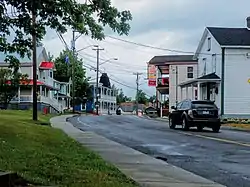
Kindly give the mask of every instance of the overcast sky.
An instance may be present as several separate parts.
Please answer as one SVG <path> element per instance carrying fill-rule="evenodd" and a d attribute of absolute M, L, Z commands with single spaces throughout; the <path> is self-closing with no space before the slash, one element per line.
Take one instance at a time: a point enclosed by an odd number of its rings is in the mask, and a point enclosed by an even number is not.
<path fill-rule="evenodd" d="M 206 26 L 235 27 L 246 27 L 246 17 L 250 15 L 249 9 L 250 5 L 250 0 L 112 0 L 113 5 L 121 10 L 125 9 L 130 10 L 133 16 L 133 20 L 131 24 L 130 36 L 124 36 L 119 38 L 135 42 L 158 47 L 186 51 L 195 51 L 201 37 Z M 103 71 L 106 71 L 111 79 L 114 79 L 131 88 L 120 85 L 112 81 L 116 86 L 123 89 L 127 96 L 134 97 L 136 90 L 135 76 L 132 72 L 138 72 L 142 73 L 140 81 L 140 88 L 150 95 L 155 94 L 155 89 L 147 86 L 147 81 L 143 79 L 147 78 L 147 68 L 146 64 L 154 55 L 177 54 L 161 50 L 152 49 L 126 43 L 116 40 L 107 37 L 104 41 L 98 42 L 91 39 L 87 36 L 83 36 L 76 41 L 76 48 L 80 49 L 89 45 L 98 44 L 106 50 L 100 52 L 101 61 L 113 58 L 118 58 L 119 60 L 104 64 L 99 68 Z M 51 34 L 45 37 L 44 43 L 47 51 L 56 56 L 65 48 L 55 33 Z M 83 58 L 86 65 L 96 66 L 96 52 L 90 48 L 78 53 Z M 69 31 L 64 37 L 69 46 L 73 34 Z M 95 78 L 95 72 L 91 71 L 87 68 L 87 75 L 91 77 Z M 118 36 L 108 30 L 106 35 Z"/>

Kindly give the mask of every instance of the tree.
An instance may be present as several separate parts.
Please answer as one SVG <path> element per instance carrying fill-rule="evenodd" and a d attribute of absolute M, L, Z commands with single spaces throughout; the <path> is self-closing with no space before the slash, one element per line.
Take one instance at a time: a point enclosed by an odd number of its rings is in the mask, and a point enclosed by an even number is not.
<path fill-rule="evenodd" d="M 146 93 L 141 90 L 140 91 L 139 89 L 138 94 L 136 94 L 136 98 L 138 98 L 138 103 L 141 104 L 147 104 L 148 102 L 148 98 L 146 97 Z"/>
<path fill-rule="evenodd" d="M 28 75 L 22 75 L 22 74 L 15 70 L 14 71 L 10 69 L 0 69 L 0 107 L 6 109 L 9 103 L 17 94 L 19 86 L 22 85 L 28 84 L 29 82 L 27 81 Z"/>
<path fill-rule="evenodd" d="M 103 84 L 104 88 L 105 87 L 111 88 L 111 86 L 109 78 L 107 74 L 108 73 L 102 73 L 101 78 L 100 76 L 100 81 L 99 82 Z"/>
<path fill-rule="evenodd" d="M 125 96 L 122 89 L 117 89 L 117 94 L 116 101 L 117 99 L 117 104 L 119 104 L 123 102 L 130 102 L 133 100 L 129 97 Z"/>
<path fill-rule="evenodd" d="M 78 104 L 83 103 L 85 99 L 83 98 L 87 97 L 87 99 L 92 99 L 92 91 L 90 87 L 88 82 L 89 78 L 86 78 L 86 71 L 83 67 L 83 61 L 76 56 L 75 58 L 74 67 L 74 78 L 75 84 L 74 86 L 75 90 L 76 104 Z M 73 54 L 71 51 L 67 51 L 65 50 L 60 53 L 59 57 L 58 57 L 54 60 L 55 64 L 56 72 L 55 70 L 54 77 L 55 79 L 61 82 L 68 82 L 70 81 L 70 77 L 72 77 L 72 68 Z M 67 55 L 69 58 L 69 63 L 65 63 L 65 59 Z"/>
<path fill-rule="evenodd" d="M 5 0 L 0 2 L 0 51 L 7 55 L 5 61 L 10 63 L 10 67 L 19 66 L 19 62 L 17 58 L 11 55 L 11 53 L 18 53 L 22 58 L 27 55 L 29 57 L 31 56 L 32 44 L 32 36 L 36 36 L 37 42 L 39 43 L 45 35 L 48 28 L 54 29 L 55 30 L 62 34 L 66 32 L 68 28 L 85 35 L 91 35 L 92 38 L 101 40 L 104 39 L 104 27 L 108 26 L 115 32 L 121 35 L 124 34 L 128 34 L 130 28 L 128 21 L 132 20 L 132 17 L 129 11 L 123 11 L 119 12 L 116 8 L 112 6 L 110 0 L 94 0 L 81 4 L 74 0 L 36 0 L 38 1 L 30 0 Z M 37 18 L 36 22 L 33 26 L 33 17 Z M 15 63 L 9 58 L 16 58 Z M 9 39 L 12 34 L 13 38 Z M 97 18 L 93 17 L 97 14 Z"/>
<path fill-rule="evenodd" d="M 147 100 L 152 103 L 156 101 L 156 96 L 154 95 L 152 96 Z"/>

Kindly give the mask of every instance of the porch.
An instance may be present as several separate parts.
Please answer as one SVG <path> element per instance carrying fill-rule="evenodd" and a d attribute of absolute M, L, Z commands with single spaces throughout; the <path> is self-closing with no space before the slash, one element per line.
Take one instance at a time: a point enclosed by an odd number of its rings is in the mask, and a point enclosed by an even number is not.
<path fill-rule="evenodd" d="M 201 77 L 188 81 L 184 82 L 178 85 L 181 87 L 181 100 L 187 99 L 196 100 L 210 100 L 215 101 L 216 104 L 219 108 L 220 104 L 220 100 L 219 93 L 220 84 L 221 80 L 219 76 L 214 73 L 210 73 L 212 74 L 205 75 Z"/>
<path fill-rule="evenodd" d="M 53 95 L 52 91 L 56 91 L 58 92 L 58 89 L 53 87 L 49 86 L 43 84 L 38 81 L 37 86 L 37 100 L 40 105 L 42 103 L 50 106 L 58 112 L 62 112 L 63 111 L 63 107 L 61 103 L 60 104 L 57 96 L 57 98 L 56 100 L 53 96 Z M 18 90 L 18 93 L 16 97 L 12 99 L 11 104 L 23 104 L 21 105 L 27 104 L 28 107 L 28 103 L 33 103 L 33 88 L 31 84 L 27 85 L 21 85 Z M 57 94 L 58 97 L 58 93 Z"/>

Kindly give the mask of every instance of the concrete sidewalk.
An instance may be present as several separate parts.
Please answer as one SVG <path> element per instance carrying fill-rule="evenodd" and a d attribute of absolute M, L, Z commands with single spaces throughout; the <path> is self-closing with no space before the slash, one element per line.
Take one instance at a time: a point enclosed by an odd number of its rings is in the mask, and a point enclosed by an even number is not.
<path fill-rule="evenodd" d="M 53 127 L 61 129 L 71 137 L 79 142 L 83 145 L 89 148 L 97 153 L 105 160 L 113 164 L 121 171 L 126 175 L 130 177 L 134 180 L 138 182 L 141 186 L 148 187 L 224 187 L 216 183 L 208 180 L 196 175 L 177 167 L 171 165 L 163 161 L 154 158 L 149 156 L 130 148 L 110 140 L 91 132 L 85 132 L 80 130 L 76 128 L 71 124 L 65 121 L 68 117 L 72 117 L 72 115 L 68 115 L 66 116 L 62 116 L 56 117 L 51 119 L 51 123 Z"/>

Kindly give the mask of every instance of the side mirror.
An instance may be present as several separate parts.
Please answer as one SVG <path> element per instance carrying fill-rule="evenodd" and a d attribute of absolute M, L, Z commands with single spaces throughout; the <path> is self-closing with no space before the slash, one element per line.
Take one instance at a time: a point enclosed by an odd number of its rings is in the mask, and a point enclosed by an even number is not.
<path fill-rule="evenodd" d="M 172 109 L 176 110 L 176 107 L 175 106 L 171 106 L 171 110 Z"/>

